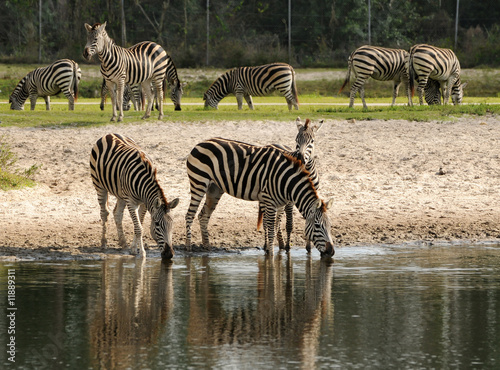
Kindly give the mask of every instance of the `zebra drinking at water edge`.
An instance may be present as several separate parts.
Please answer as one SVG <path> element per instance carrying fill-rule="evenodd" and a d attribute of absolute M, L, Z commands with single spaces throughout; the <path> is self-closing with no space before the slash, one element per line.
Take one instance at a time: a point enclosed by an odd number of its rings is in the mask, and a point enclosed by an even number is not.
<path fill-rule="evenodd" d="M 61 92 L 68 98 L 69 106 L 69 110 L 74 110 L 74 103 L 78 97 L 78 85 L 81 79 L 81 71 L 77 63 L 69 59 L 64 59 L 56 61 L 47 67 L 38 68 L 30 72 L 24 77 L 20 81 L 9 98 L 9 102 L 12 110 L 23 110 L 26 100 L 30 97 L 31 106 L 31 110 L 35 109 L 37 98 L 40 96 L 44 98 L 46 106 L 46 110 L 50 110 L 50 97 Z"/>
<path fill-rule="evenodd" d="M 263 220 L 267 238 L 266 243 L 267 253 L 272 255 L 277 210 L 292 201 L 306 220 L 305 236 L 312 241 L 323 257 L 331 257 L 334 253 L 330 223 L 327 212 L 332 202 L 326 203 L 320 199 L 309 175 L 300 161 L 277 149 L 267 146 L 256 146 L 236 141 L 220 138 L 215 138 L 197 144 L 192 150 L 187 159 L 187 171 L 190 184 L 191 200 L 186 216 L 186 248 L 191 249 L 191 228 L 193 220 L 202 199 L 206 195 L 205 203 L 198 216 L 201 230 L 203 247 L 209 247 L 208 223 L 211 215 L 223 194 L 227 193 L 239 199 L 258 201 L 264 205 Z"/>
<path fill-rule="evenodd" d="M 101 246 L 105 249 L 107 244 L 106 233 L 106 224 L 109 213 L 107 207 L 108 194 L 112 194 L 118 199 L 113 212 L 119 239 L 119 245 L 123 248 L 127 247 L 122 224 L 124 207 L 127 206 L 134 224 L 134 237 L 131 247 L 131 253 L 136 254 L 138 249 L 142 258 L 146 256 L 142 239 L 142 226 L 146 210 L 151 214 L 151 235 L 162 250 L 162 258 L 172 258 L 174 253 L 172 242 L 172 219 L 169 212 L 179 204 L 178 197 L 169 203 L 157 179 L 157 174 L 151 160 L 132 139 L 118 134 L 108 134 L 98 140 L 92 148 L 90 159 L 91 178 L 97 193 L 101 211 L 102 231 Z"/>
<path fill-rule="evenodd" d="M 87 42 L 83 54 L 84 58 L 90 61 L 93 55 L 97 54 L 101 63 L 101 72 L 106 81 L 111 97 L 113 109 L 112 121 L 117 120 L 117 106 L 119 110 L 118 121 L 123 121 L 123 93 L 125 84 L 133 85 L 141 84 L 146 95 L 148 104 L 143 119 L 150 118 L 153 99 L 150 86 L 151 82 L 156 93 L 159 102 L 163 102 L 163 93 L 162 84 L 167 68 L 169 56 L 161 46 L 153 42 L 146 41 L 135 45 L 127 49 L 119 46 L 109 37 L 105 30 L 106 22 L 102 24 L 97 23 L 92 26 L 85 24 L 87 32 Z M 159 104 L 159 119 L 163 119 L 163 105 Z M 116 85 L 116 93 L 114 87 Z"/>
<path fill-rule="evenodd" d="M 283 63 L 275 63 L 260 66 L 250 67 L 239 67 L 228 71 L 215 80 L 208 90 L 204 94 L 205 108 L 210 107 L 217 108 L 220 101 L 226 96 L 231 93 L 235 94 L 237 101 L 239 110 L 242 109 L 243 99 L 244 97 L 250 109 L 254 110 L 252 95 L 257 96 L 262 96 L 267 95 L 276 90 L 285 96 L 290 111 L 292 107 L 299 108 L 297 91 L 295 79 L 295 72 L 290 65 Z"/>

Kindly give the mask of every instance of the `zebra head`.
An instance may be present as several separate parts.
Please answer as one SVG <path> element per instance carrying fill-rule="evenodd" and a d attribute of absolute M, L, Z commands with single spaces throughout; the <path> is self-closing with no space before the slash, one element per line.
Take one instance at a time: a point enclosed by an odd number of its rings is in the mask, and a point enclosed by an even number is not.
<path fill-rule="evenodd" d="M 332 257 L 335 253 L 331 234 L 331 224 L 326 211 L 331 207 L 333 200 L 331 200 L 326 203 L 320 199 L 317 199 L 311 207 L 306 219 L 305 234 L 308 239 L 312 241 L 320 253 L 322 258 Z"/>
<path fill-rule="evenodd" d="M 28 75 L 22 78 L 12 93 L 9 98 L 10 109 L 15 110 L 24 110 L 24 105 L 29 96 L 28 86 L 27 80 L 30 79 L 33 72 L 29 72 Z"/>
<path fill-rule="evenodd" d="M 461 83 L 460 79 L 458 79 L 455 83 L 452 88 L 451 95 L 452 101 L 454 105 L 458 105 L 462 104 L 463 96 L 463 90 L 467 85 L 467 83 Z"/>
<path fill-rule="evenodd" d="M 105 44 L 107 38 L 109 38 L 105 30 L 106 22 L 102 23 L 104 24 L 97 23 L 91 26 L 85 22 L 85 27 L 87 31 L 87 43 L 84 50 L 83 55 L 84 58 L 89 61 L 92 59 L 93 55 L 102 51 Z"/>
<path fill-rule="evenodd" d="M 181 100 L 183 93 L 183 88 L 186 84 L 185 83 L 181 83 L 179 80 L 175 80 L 174 84 L 172 85 L 171 86 L 171 99 L 174 104 L 175 108 L 175 110 L 180 111 L 181 109 Z"/>
<path fill-rule="evenodd" d="M 218 103 L 219 101 L 215 99 L 215 98 L 211 93 L 209 89 L 208 91 L 204 93 L 203 99 L 205 102 L 204 107 L 206 108 L 211 107 L 217 109 L 218 109 Z"/>
<path fill-rule="evenodd" d="M 312 125 L 310 119 L 306 119 L 305 124 L 302 124 L 300 117 L 297 117 L 296 122 L 298 133 L 296 137 L 296 152 L 300 154 L 298 158 L 299 159 L 306 163 L 308 162 L 313 152 L 314 148 L 315 135 L 317 131 L 321 128 L 324 122 L 325 121 L 321 120 L 318 125 Z"/>
<path fill-rule="evenodd" d="M 156 242 L 162 251 L 161 254 L 163 258 L 169 259 L 173 257 L 174 251 L 172 241 L 172 229 L 173 221 L 169 211 L 179 204 L 179 198 L 176 198 L 169 203 L 165 203 L 159 199 L 157 202 L 151 213 L 151 223 L 150 232 L 152 237 Z"/>

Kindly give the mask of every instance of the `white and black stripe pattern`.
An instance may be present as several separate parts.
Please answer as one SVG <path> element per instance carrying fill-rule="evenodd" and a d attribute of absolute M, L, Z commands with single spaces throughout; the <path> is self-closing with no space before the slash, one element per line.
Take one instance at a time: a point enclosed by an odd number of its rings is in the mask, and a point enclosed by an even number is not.
<path fill-rule="evenodd" d="M 117 45 L 108 35 L 105 30 L 106 22 L 102 24 L 97 23 L 92 26 L 85 24 L 87 32 L 87 42 L 83 55 L 89 61 L 96 53 L 101 63 L 101 73 L 106 81 L 112 99 L 113 111 L 111 121 L 117 120 L 117 106 L 119 110 L 118 121 L 123 121 L 123 92 L 126 84 L 133 85 L 142 84 L 148 103 L 143 119 L 150 117 L 153 100 L 153 95 L 148 87 L 152 84 L 160 102 L 164 101 L 162 85 L 167 67 L 169 57 L 161 46 L 153 42 L 145 41 L 128 48 L 123 48 Z M 159 119 L 163 119 L 163 105 L 159 104 Z M 114 87 L 116 85 L 116 93 Z"/>
<path fill-rule="evenodd" d="M 131 89 L 129 85 L 125 85 L 124 91 L 123 102 L 123 111 L 127 111 L 130 110 L 132 94 Z M 107 87 L 105 79 L 104 78 L 102 83 L 101 90 L 101 97 L 100 110 L 104 110 L 107 94 L 108 96 L 108 87 Z"/>
<path fill-rule="evenodd" d="M 204 93 L 205 107 L 209 107 L 218 108 L 218 103 L 226 96 L 231 93 L 235 94 L 237 101 L 239 110 L 242 109 L 243 99 L 245 99 L 250 109 L 254 110 L 252 96 L 262 96 L 267 95 L 276 90 L 285 96 L 290 111 L 292 107 L 299 108 L 297 91 L 295 77 L 295 72 L 290 65 L 283 63 L 276 63 L 259 66 L 249 67 L 239 67 L 228 71 L 215 80 L 208 90 Z"/>
<path fill-rule="evenodd" d="M 9 102 L 11 105 L 11 109 L 18 110 L 23 110 L 25 102 L 29 97 L 31 104 L 31 110 L 35 109 L 37 98 L 40 96 L 44 98 L 46 105 L 46 110 L 50 110 L 50 97 L 61 92 L 68 98 L 69 104 L 69 110 L 74 110 L 74 103 L 78 97 L 78 85 L 81 79 L 81 71 L 77 63 L 69 59 L 63 59 L 57 61 L 46 67 L 38 68 L 28 73 L 18 84 L 9 98 Z"/>
<path fill-rule="evenodd" d="M 425 101 L 426 101 L 428 105 L 441 105 L 442 103 L 442 95 L 440 87 L 440 83 L 438 81 L 431 79 L 429 79 L 426 85 L 425 90 Z"/>
<path fill-rule="evenodd" d="M 349 82 L 351 73 L 353 73 L 355 80 L 351 87 L 349 107 L 353 107 L 355 97 L 358 90 L 365 110 L 367 107 L 364 96 L 364 84 L 369 77 L 379 81 L 393 81 L 392 105 L 394 105 L 398 94 L 399 87 L 402 81 L 406 88 L 408 96 L 409 105 L 411 105 L 411 100 L 408 81 L 408 75 L 405 64 L 405 59 L 408 55 L 407 51 L 400 49 L 394 49 L 365 45 L 355 50 L 348 59 L 348 71 L 344 82 L 339 92 L 340 93 Z"/>
<path fill-rule="evenodd" d="M 410 81 L 410 88 L 413 94 L 414 88 L 414 79 L 418 81 L 417 91 L 420 105 L 423 105 L 423 97 L 426 86 L 429 79 L 439 81 L 444 101 L 447 105 L 450 97 L 455 105 L 462 103 L 463 97 L 463 88 L 466 85 L 461 83 L 460 76 L 461 71 L 460 64 L 458 59 L 452 50 L 440 48 L 425 44 L 419 44 L 411 47 L 409 53 L 409 62 L 408 66 Z"/>
<path fill-rule="evenodd" d="M 312 124 L 310 120 L 306 119 L 304 125 L 299 116 L 295 121 L 297 126 L 298 132 L 296 136 L 296 148 L 294 152 L 288 147 L 278 144 L 271 144 L 270 147 L 277 149 L 291 156 L 300 160 L 308 172 L 311 179 L 316 190 L 319 190 L 319 175 L 317 169 L 317 161 L 316 157 L 312 157 L 314 150 L 315 136 L 323 124 L 323 119 L 316 125 Z M 284 209 L 286 217 L 286 225 L 287 239 L 285 244 L 281 229 L 281 220 L 283 209 L 278 210 L 276 221 L 276 232 L 279 248 L 289 251 L 290 245 L 291 233 L 293 229 L 293 202 L 288 202 Z M 259 209 L 257 229 L 261 227 L 264 210 L 263 204 L 259 203 Z M 306 244 L 306 248 L 310 253 L 310 241 L 308 240 Z"/>
<path fill-rule="evenodd" d="M 118 134 L 108 134 L 97 140 L 91 151 L 90 162 L 91 177 L 98 196 L 98 200 L 101 209 L 100 213 L 103 226 L 101 244 L 104 249 L 107 243 L 106 236 L 106 224 L 109 213 L 107 207 L 108 193 L 114 195 L 117 199 L 114 215 L 119 239 L 119 245 L 124 249 L 127 243 L 124 236 L 122 223 L 124 207 L 127 206 L 134 224 L 134 237 L 131 247 L 131 251 L 134 255 L 139 250 L 141 257 L 145 257 L 145 252 L 142 240 L 142 225 L 146 211 L 151 213 L 151 235 L 161 249 L 163 258 L 172 258 L 174 252 L 172 242 L 172 219 L 169 211 L 178 205 L 179 199 L 175 199 L 169 203 L 157 179 L 156 170 L 147 154 L 131 139 Z"/>
<path fill-rule="evenodd" d="M 325 203 L 319 197 L 308 173 L 298 160 L 270 146 L 256 146 L 236 141 L 220 138 L 215 138 L 197 144 L 192 150 L 187 159 L 187 171 L 190 184 L 191 197 L 190 204 L 186 217 L 186 247 L 191 249 L 191 228 L 193 220 L 202 199 L 206 195 L 205 203 L 198 216 L 200 223 L 203 245 L 209 248 L 208 221 L 222 195 L 226 193 L 240 199 L 261 202 L 264 206 L 264 226 L 267 237 L 267 253 L 273 254 L 273 244 L 277 211 L 289 202 L 293 202 L 306 221 L 305 234 L 314 244 L 323 256 L 333 256 L 334 250 L 330 231 L 331 225 L 326 211 L 332 202 Z"/>

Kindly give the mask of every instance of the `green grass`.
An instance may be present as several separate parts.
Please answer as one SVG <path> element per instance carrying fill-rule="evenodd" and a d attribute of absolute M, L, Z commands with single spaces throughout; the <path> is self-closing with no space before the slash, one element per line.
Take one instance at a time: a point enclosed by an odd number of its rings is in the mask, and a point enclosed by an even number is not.
<path fill-rule="evenodd" d="M 14 169 L 17 158 L 11 147 L 9 138 L 5 135 L 0 135 L 0 190 L 6 190 L 17 189 L 29 186 L 34 186 L 35 182 L 31 179 L 41 167 L 37 165 L 34 165 L 27 169 L 21 172 L 18 170 Z"/>

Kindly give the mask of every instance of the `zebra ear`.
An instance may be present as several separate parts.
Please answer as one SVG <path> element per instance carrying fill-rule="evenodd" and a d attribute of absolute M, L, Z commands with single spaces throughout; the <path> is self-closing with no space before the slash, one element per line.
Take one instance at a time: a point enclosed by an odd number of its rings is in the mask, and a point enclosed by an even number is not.
<path fill-rule="evenodd" d="M 168 204 L 168 208 L 171 209 L 175 208 L 179 203 L 179 198 L 176 198 L 169 203 Z"/>
<path fill-rule="evenodd" d="M 462 83 L 461 88 L 462 86 L 462 90 L 465 89 L 468 84 L 468 82 L 464 82 L 466 83 Z"/>
<path fill-rule="evenodd" d="M 327 210 L 330 209 L 333 204 L 333 199 L 334 198 L 330 199 L 326 202 L 326 208 Z"/>
<path fill-rule="evenodd" d="M 301 117 L 297 117 L 296 122 L 295 120 L 297 127 L 297 129 L 300 130 L 300 129 L 303 125 L 302 126 L 302 122 L 300 118 Z"/>
<path fill-rule="evenodd" d="M 316 208 L 318 208 L 318 209 L 322 207 L 323 203 L 322 200 L 318 198 L 316 202 Z"/>
<path fill-rule="evenodd" d="M 314 126 L 313 131 L 317 132 L 318 131 L 319 131 L 322 126 L 324 122 L 324 120 L 320 120 L 318 125 Z"/>
<path fill-rule="evenodd" d="M 87 32 L 91 32 L 92 28 L 92 26 L 86 23 L 84 25 L 87 31 Z"/>

